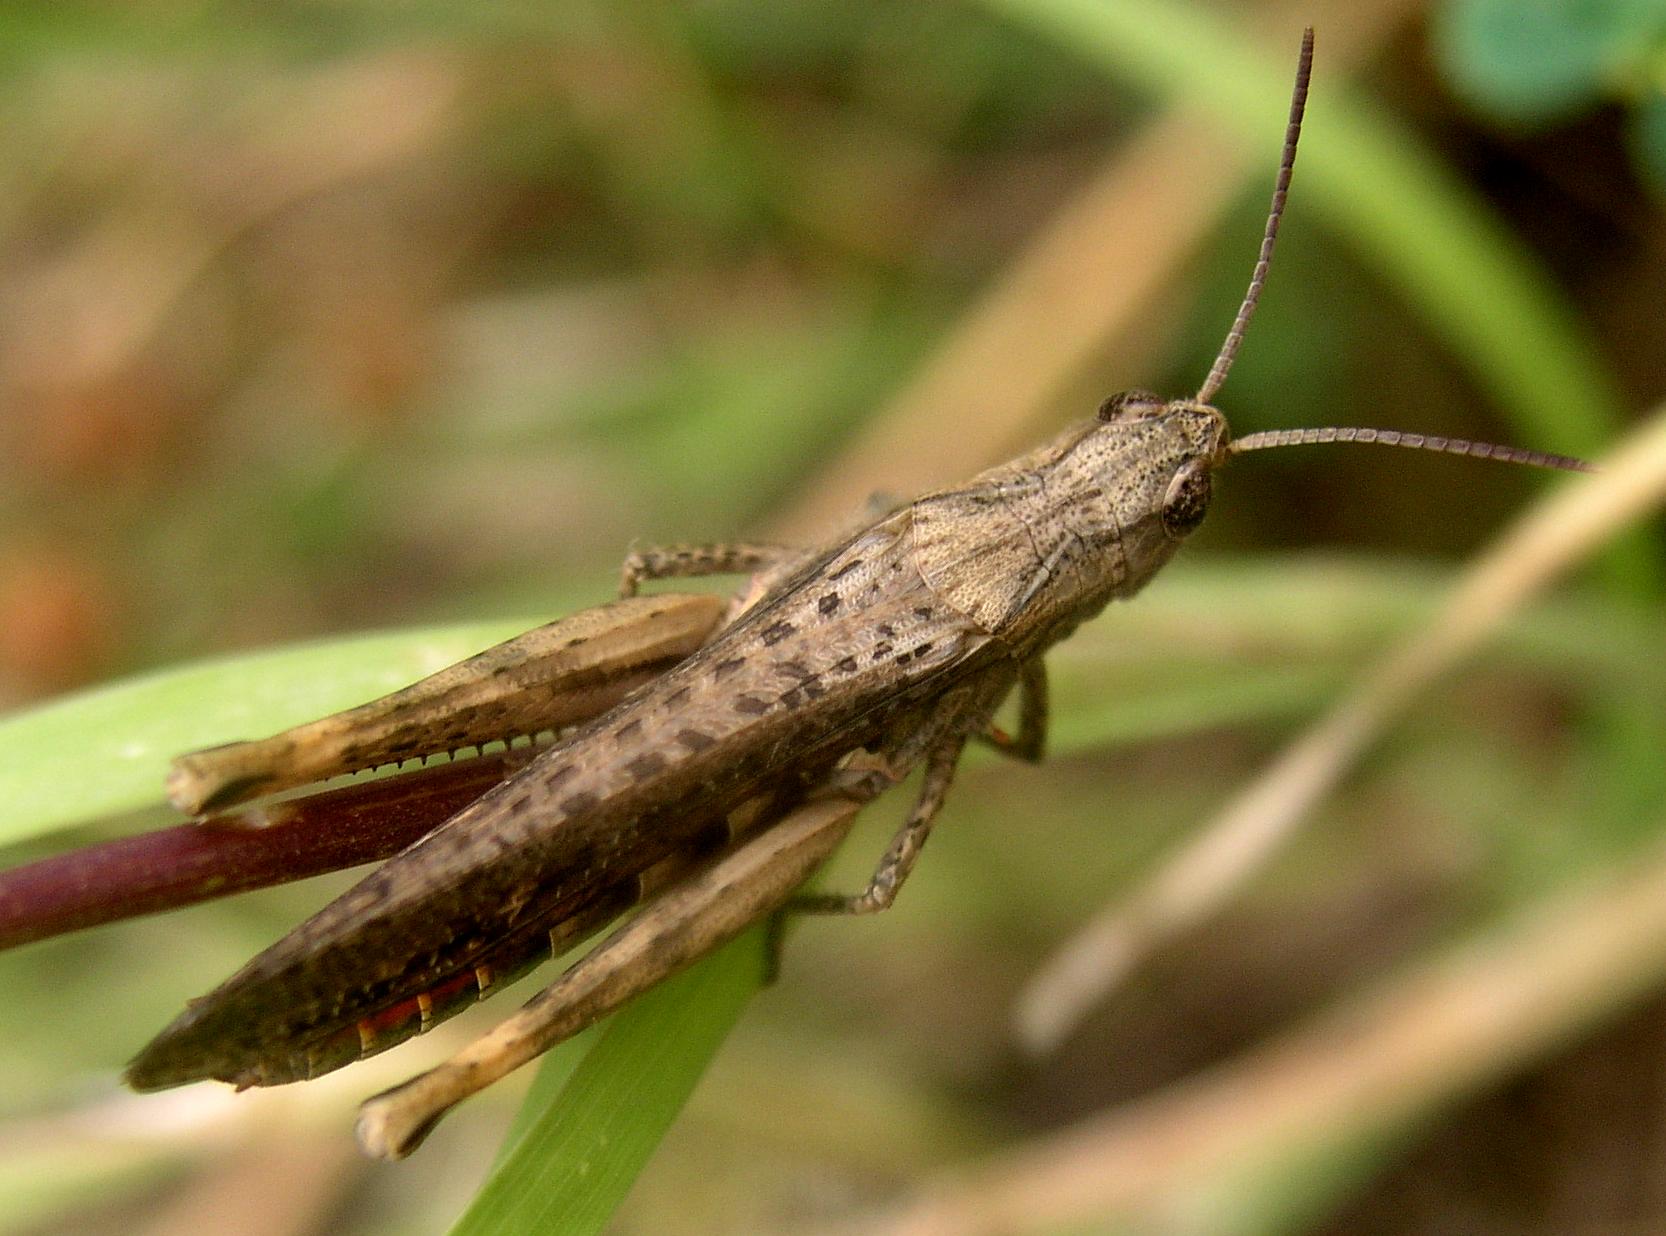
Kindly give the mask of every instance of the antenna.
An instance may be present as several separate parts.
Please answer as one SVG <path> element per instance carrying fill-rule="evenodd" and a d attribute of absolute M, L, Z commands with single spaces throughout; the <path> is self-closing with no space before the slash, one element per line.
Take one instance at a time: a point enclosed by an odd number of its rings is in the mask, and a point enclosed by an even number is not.
<path fill-rule="evenodd" d="M 1573 457 L 1447 437 L 1370 428 L 1330 427 L 1257 432 L 1230 442 L 1226 451 L 1233 454 L 1272 448 L 1327 443 L 1365 443 L 1417 449 L 1551 469 L 1586 472 L 1595 471 L 1591 464 Z M 1242 305 L 1194 402 L 1207 405 L 1224 383 L 1256 307 L 1267 276 L 1292 175 L 1309 86 L 1313 49 L 1313 30 L 1309 26 L 1303 35 L 1284 142 L 1270 210 L 1258 256 Z"/>
<path fill-rule="evenodd" d="M 1266 280 L 1290 183 L 1307 97 L 1313 53 L 1313 29 L 1309 26 L 1303 34 L 1285 138 L 1270 211 L 1259 253 L 1245 297 L 1220 351 L 1195 399 L 1199 404 L 1208 404 L 1221 387 L 1234 360 Z"/>
<path fill-rule="evenodd" d="M 1592 472 L 1595 468 L 1585 461 L 1568 456 L 1460 439 L 1391 430 L 1355 427 L 1320 428 L 1276 430 L 1257 432 L 1232 441 L 1226 450 L 1232 454 L 1282 447 L 1330 443 L 1361 443 L 1409 448 L 1565 471 Z"/>

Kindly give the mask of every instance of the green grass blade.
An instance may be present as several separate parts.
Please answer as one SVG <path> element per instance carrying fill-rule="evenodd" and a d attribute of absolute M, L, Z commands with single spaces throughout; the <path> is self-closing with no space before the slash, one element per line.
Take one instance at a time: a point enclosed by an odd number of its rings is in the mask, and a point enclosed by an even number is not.
<path fill-rule="evenodd" d="M 478 1236 L 507 1232 L 539 1236 L 577 1236 L 602 1230 L 669 1127 L 761 981 L 761 933 L 756 928 L 697 965 L 653 989 L 618 1013 L 555 1099 L 523 1121 L 524 1130 L 452 1231 L 452 1236 Z"/>
<path fill-rule="evenodd" d="M 18 843 L 57 828 L 160 804 L 167 765 L 174 755 L 231 740 L 257 737 L 382 695 L 537 624 L 530 621 L 474 623 L 420 630 L 377 633 L 192 664 L 82 693 L 0 720 L 0 803 L 0 844 Z"/>

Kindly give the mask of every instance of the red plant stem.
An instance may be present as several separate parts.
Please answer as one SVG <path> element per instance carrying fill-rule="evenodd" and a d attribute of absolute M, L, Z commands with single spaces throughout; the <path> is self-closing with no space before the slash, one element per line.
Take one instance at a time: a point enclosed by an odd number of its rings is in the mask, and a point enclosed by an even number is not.
<path fill-rule="evenodd" d="M 380 860 L 416 841 L 519 767 L 532 753 L 518 749 L 414 769 L 409 772 L 210 816 L 198 821 L 99 843 L 0 872 L 0 950 L 74 931 Z"/>

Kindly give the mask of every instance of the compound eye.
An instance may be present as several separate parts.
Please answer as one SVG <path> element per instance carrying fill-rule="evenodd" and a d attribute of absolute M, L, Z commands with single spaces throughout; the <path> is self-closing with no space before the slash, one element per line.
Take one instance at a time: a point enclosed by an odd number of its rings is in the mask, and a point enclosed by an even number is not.
<path fill-rule="evenodd" d="M 1097 412 L 1097 420 L 1106 423 L 1136 420 L 1156 414 L 1166 405 L 1160 397 L 1149 391 L 1136 389 L 1122 392 L 1107 399 L 1101 404 Z"/>
<path fill-rule="evenodd" d="M 1172 479 L 1165 495 L 1161 512 L 1161 519 L 1164 530 L 1171 538 L 1181 539 L 1197 528 L 1204 518 L 1212 492 L 1211 473 L 1205 461 L 1195 460 L 1182 466 Z"/>

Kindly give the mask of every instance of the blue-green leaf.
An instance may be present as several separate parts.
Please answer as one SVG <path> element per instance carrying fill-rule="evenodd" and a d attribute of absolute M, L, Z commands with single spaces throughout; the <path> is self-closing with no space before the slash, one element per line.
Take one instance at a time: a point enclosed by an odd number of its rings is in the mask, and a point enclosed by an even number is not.
<path fill-rule="evenodd" d="M 1438 11 L 1433 30 L 1435 50 L 1449 79 L 1479 108 L 1499 118 L 1526 123 L 1548 122 L 1589 106 L 1612 94 L 1624 69 L 1641 58 L 1666 29 L 1666 8 L 1656 0 L 1453 0 Z"/>

